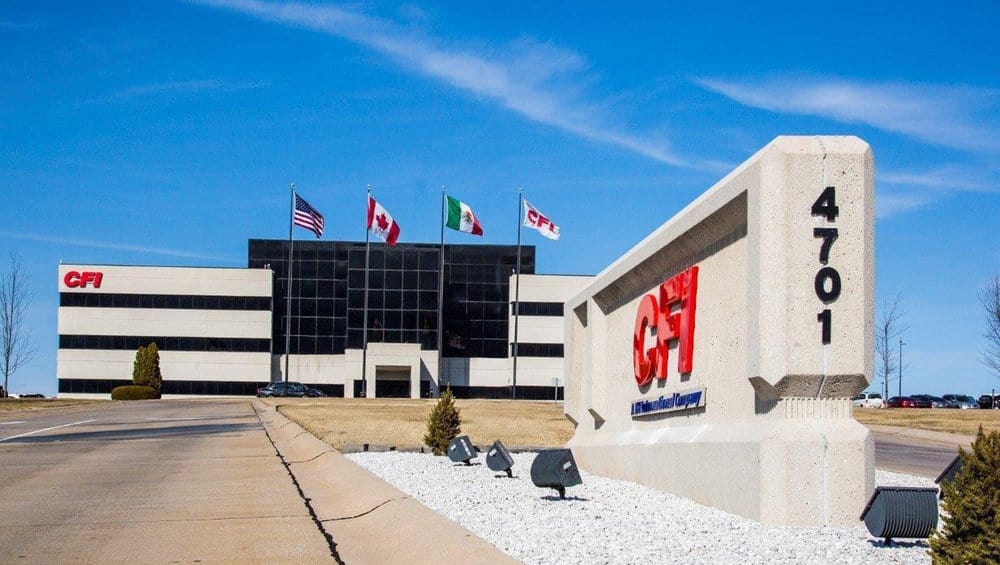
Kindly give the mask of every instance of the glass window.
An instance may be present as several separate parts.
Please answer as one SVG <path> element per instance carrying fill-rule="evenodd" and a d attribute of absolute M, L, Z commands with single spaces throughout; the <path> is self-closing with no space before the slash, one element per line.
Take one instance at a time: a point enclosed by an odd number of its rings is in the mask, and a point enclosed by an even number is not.
<path fill-rule="evenodd" d="M 385 308 L 398 310 L 402 308 L 402 292 L 397 290 L 387 290 L 385 293 Z"/>
<path fill-rule="evenodd" d="M 407 270 L 415 270 L 419 268 L 419 254 L 417 251 L 410 249 L 403 252 L 403 268 Z"/>
<path fill-rule="evenodd" d="M 392 289 L 399 289 L 403 288 L 402 283 L 402 271 L 387 270 L 385 273 L 385 288 Z"/>
<path fill-rule="evenodd" d="M 439 268 L 438 253 L 435 251 L 419 251 L 419 269 L 425 271 L 435 271 Z"/>

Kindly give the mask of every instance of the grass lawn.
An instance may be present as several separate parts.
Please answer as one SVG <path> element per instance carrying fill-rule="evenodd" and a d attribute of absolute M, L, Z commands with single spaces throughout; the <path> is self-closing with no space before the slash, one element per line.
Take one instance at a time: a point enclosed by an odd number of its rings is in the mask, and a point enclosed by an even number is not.
<path fill-rule="evenodd" d="M 869 409 L 855 408 L 853 413 L 856 420 L 863 424 L 884 425 L 938 431 L 972 436 L 976 434 L 980 424 L 985 431 L 1000 430 L 1000 410 L 960 409 L 926 409 L 911 408 Z"/>
<path fill-rule="evenodd" d="M 341 451 L 358 451 L 365 442 L 373 448 L 419 449 L 424 446 L 423 440 L 429 414 L 437 401 L 432 399 L 354 399 L 332 398 L 308 399 L 282 399 L 266 399 L 269 404 L 279 406 L 279 411 L 319 438 Z M 499 438 L 508 449 L 554 447 L 563 447 L 573 435 L 573 425 L 564 417 L 562 403 L 523 401 L 455 400 L 462 419 L 462 434 L 468 435 L 474 443 L 484 449 Z"/>
<path fill-rule="evenodd" d="M 97 399 L 30 399 L 4 398 L 0 400 L 0 412 L 6 412 L 30 410 L 80 405 L 102 402 L 109 402 L 109 400 Z"/>
<path fill-rule="evenodd" d="M 341 451 L 358 451 L 367 442 L 372 449 L 416 450 L 424 446 L 423 440 L 428 416 L 437 400 L 429 399 L 405 399 L 283 398 L 264 400 L 319 438 Z M 564 417 L 562 403 L 522 401 L 456 400 L 462 419 L 462 433 L 470 436 L 473 443 L 485 449 L 497 438 L 511 449 L 563 447 L 573 435 L 573 425 Z M 986 431 L 1000 430 L 1000 410 L 914 409 L 868 409 L 854 408 L 854 417 L 862 424 L 895 426 L 953 433 L 973 436 L 981 424 Z"/>

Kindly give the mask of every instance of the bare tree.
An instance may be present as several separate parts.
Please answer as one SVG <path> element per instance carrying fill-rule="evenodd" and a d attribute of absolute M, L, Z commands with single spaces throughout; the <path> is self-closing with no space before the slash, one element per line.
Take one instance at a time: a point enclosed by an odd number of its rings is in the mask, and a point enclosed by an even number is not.
<path fill-rule="evenodd" d="M 982 356 L 982 363 L 993 372 L 996 377 L 1000 380 L 1000 274 L 991 279 L 979 294 L 980 302 L 986 312 L 987 322 L 987 329 L 984 336 L 988 342 Z"/>
<path fill-rule="evenodd" d="M 885 299 L 876 326 L 875 346 L 877 366 L 877 375 L 882 379 L 882 389 L 884 398 L 888 399 L 889 393 L 889 382 L 898 377 L 899 368 L 898 364 L 899 360 L 897 354 L 897 342 L 905 329 L 900 324 L 903 314 L 900 294 L 891 302 Z"/>
<path fill-rule="evenodd" d="M 26 314 L 32 298 L 27 286 L 27 276 L 17 254 L 10 252 L 8 270 L 0 276 L 0 369 L 3 373 L 5 395 L 9 389 L 9 378 L 20 368 L 31 361 L 36 351 L 25 326 Z"/>

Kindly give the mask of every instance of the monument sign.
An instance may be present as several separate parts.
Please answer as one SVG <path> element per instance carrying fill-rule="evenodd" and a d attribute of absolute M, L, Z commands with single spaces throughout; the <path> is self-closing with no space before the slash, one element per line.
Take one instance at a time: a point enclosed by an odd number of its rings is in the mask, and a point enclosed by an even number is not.
<path fill-rule="evenodd" d="M 873 160 L 868 144 L 855 137 L 778 137 L 598 275 L 592 284 L 567 303 L 566 414 L 577 426 L 570 445 L 581 468 L 597 474 L 638 482 L 771 524 L 828 525 L 854 524 L 874 486 L 874 447 L 870 432 L 852 418 L 850 398 L 868 386 L 873 370 L 874 231 Z"/>

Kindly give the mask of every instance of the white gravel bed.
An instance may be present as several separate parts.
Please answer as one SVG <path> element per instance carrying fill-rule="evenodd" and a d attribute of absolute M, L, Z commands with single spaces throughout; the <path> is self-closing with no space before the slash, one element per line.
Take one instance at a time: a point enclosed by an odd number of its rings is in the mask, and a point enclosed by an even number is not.
<path fill-rule="evenodd" d="M 734 563 L 789 563 L 930 563 L 926 541 L 907 540 L 886 548 L 879 539 L 871 537 L 862 523 L 847 528 L 773 527 L 630 482 L 581 473 L 584 484 L 567 489 L 567 500 L 560 500 L 555 490 L 535 488 L 529 476 L 534 453 L 514 453 L 514 479 L 486 468 L 484 453 L 472 467 L 453 463 L 445 457 L 403 452 L 354 453 L 347 457 L 435 511 L 455 521 L 508 554 L 528 564 Z M 902 486 L 934 486 L 933 480 L 877 470 L 876 484 Z"/>

